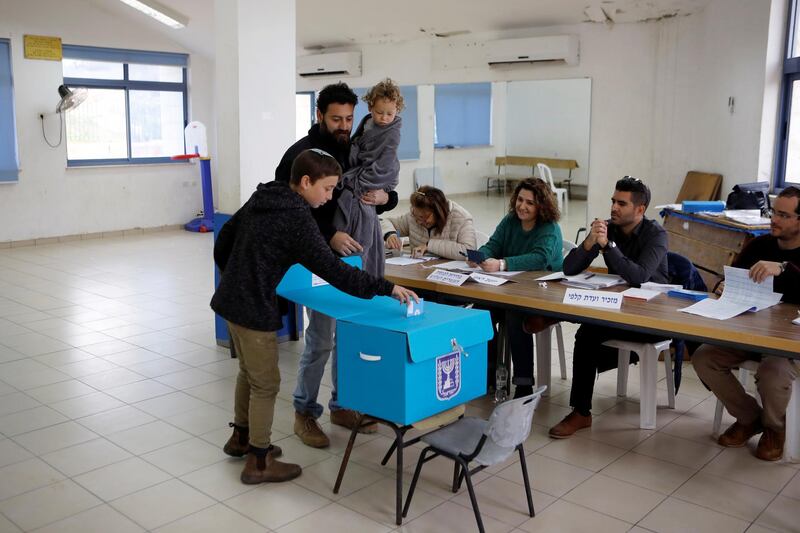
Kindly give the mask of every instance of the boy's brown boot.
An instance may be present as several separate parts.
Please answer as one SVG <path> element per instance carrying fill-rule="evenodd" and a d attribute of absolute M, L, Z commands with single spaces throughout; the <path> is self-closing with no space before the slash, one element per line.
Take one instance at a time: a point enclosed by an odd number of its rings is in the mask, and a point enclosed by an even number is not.
<path fill-rule="evenodd" d="M 257 484 L 265 482 L 281 482 L 290 480 L 299 476 L 302 471 L 299 465 L 281 462 L 274 458 L 271 454 L 267 453 L 267 449 L 251 448 L 247 457 L 246 463 L 241 475 L 241 481 L 245 484 Z"/>
<path fill-rule="evenodd" d="M 233 428 L 233 433 L 223 448 L 224 453 L 233 457 L 242 457 L 249 451 L 249 428 L 246 426 L 239 426 L 229 422 L 229 426 Z M 276 458 L 282 456 L 282 448 L 272 445 L 267 449 L 269 454 Z"/>

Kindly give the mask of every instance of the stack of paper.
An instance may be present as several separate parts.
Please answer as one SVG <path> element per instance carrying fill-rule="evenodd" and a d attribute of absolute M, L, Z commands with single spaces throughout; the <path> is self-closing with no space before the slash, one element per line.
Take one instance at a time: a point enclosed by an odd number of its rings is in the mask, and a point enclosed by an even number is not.
<path fill-rule="evenodd" d="M 722 296 L 716 300 L 708 298 L 680 310 L 684 312 L 721 320 L 726 320 L 747 311 L 760 311 L 776 304 L 782 299 L 782 294 L 773 292 L 773 277 L 769 277 L 760 284 L 750 279 L 748 270 L 726 266 L 724 270 L 725 278 L 725 286 Z"/>
<path fill-rule="evenodd" d="M 626 283 L 620 276 L 609 274 L 598 274 L 588 271 L 574 276 L 563 276 L 562 284 L 572 287 L 587 289 L 599 289 L 622 285 Z"/>
<path fill-rule="evenodd" d="M 413 258 L 408 254 L 403 254 L 402 256 L 386 258 L 385 262 L 386 264 L 402 266 L 410 265 L 426 262 L 437 258 L 433 256 L 424 256 L 420 258 Z"/>
<path fill-rule="evenodd" d="M 643 300 L 648 301 L 662 293 L 657 290 L 650 290 L 639 288 L 634 288 L 632 287 L 627 289 L 621 293 L 624 297 L 629 298 Z"/>
<path fill-rule="evenodd" d="M 679 284 L 663 284 L 652 282 L 646 282 L 641 284 L 641 288 L 646 290 L 653 291 L 657 291 L 662 293 L 666 293 L 672 290 L 678 290 L 683 289 L 683 286 Z"/>

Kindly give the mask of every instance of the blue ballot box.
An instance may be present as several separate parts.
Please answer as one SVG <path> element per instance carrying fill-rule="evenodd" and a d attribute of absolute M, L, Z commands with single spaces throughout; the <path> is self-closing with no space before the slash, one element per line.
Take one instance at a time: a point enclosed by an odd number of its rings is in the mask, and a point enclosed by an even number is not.
<path fill-rule="evenodd" d="M 343 406 L 403 425 L 409 424 L 467 402 L 486 393 L 487 343 L 493 334 L 489 312 L 426 302 L 422 316 L 406 317 L 405 307 L 390 297 L 378 297 L 368 300 L 356 298 L 325 284 L 300 265 L 294 265 L 277 289 L 282 297 L 337 318 L 338 382 L 338 402 Z M 348 258 L 347 262 L 361 264 L 357 259 Z"/>

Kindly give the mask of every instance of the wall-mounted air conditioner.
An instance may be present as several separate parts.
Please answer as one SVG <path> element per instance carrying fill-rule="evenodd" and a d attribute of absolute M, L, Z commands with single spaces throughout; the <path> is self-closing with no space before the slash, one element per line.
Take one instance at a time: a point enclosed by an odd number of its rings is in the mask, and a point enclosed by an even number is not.
<path fill-rule="evenodd" d="M 490 66 L 537 63 L 542 62 L 553 62 L 577 65 L 579 58 L 579 41 L 577 36 L 569 35 L 551 36 L 490 41 L 486 44 L 487 52 L 487 61 Z"/>
<path fill-rule="evenodd" d="M 321 54 L 306 55 L 297 57 L 297 72 L 299 76 L 304 77 L 327 76 L 361 76 L 361 52 L 340 52 Z"/>

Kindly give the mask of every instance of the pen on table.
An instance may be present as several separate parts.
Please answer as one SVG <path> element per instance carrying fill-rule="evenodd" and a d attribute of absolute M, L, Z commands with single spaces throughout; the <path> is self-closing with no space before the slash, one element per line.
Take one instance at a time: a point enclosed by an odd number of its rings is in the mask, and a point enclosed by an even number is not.
<path fill-rule="evenodd" d="M 593 273 L 588 273 L 584 279 L 587 280 L 595 276 L 597 274 Z"/>
<path fill-rule="evenodd" d="M 459 254 L 460 255 L 464 257 L 468 257 L 467 254 L 463 253 L 465 252 L 460 251 L 458 252 Z"/>

